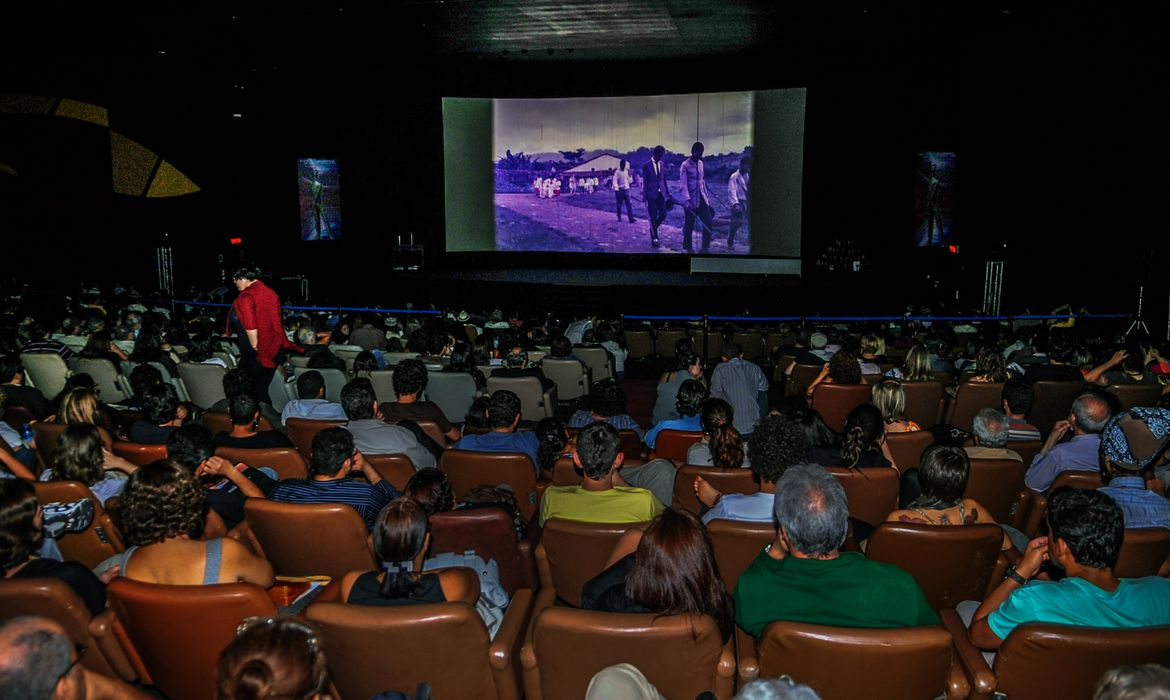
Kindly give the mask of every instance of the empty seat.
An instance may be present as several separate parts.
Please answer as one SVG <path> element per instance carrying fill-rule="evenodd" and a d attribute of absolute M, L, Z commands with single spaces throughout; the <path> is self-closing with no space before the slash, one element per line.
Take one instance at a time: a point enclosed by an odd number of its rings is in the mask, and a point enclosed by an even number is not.
<path fill-rule="evenodd" d="M 636 360 L 648 357 L 654 354 L 654 342 L 649 331 L 626 331 L 624 334 L 627 347 L 629 354 L 628 359 L 632 360 Z"/>
<path fill-rule="evenodd" d="M 343 504 L 299 504 L 252 498 L 245 505 L 245 514 L 250 530 L 263 551 L 263 556 L 271 563 L 276 574 L 288 576 L 307 576 L 322 575 L 338 578 L 351 571 L 369 571 L 379 567 L 369 544 L 365 522 L 353 507 Z"/>
<path fill-rule="evenodd" d="M 609 379 L 615 379 L 614 362 L 605 348 L 601 347 L 575 347 L 572 352 L 587 365 L 591 372 L 591 382 L 595 383 Z"/>

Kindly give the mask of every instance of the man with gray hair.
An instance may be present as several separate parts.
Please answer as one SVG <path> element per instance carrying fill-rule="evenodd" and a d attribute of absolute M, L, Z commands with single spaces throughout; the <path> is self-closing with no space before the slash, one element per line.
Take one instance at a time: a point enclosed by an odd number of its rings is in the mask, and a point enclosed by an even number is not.
<path fill-rule="evenodd" d="M 1091 393 L 1086 393 L 1079 396 L 1073 401 L 1069 417 L 1055 424 L 1039 454 L 1034 458 L 1025 476 L 1025 484 L 1034 491 L 1043 492 L 1049 489 L 1059 475 L 1066 471 L 1079 471 L 1100 472 L 1099 450 L 1100 446 L 1100 434 L 1111 417 L 1109 406 L 1101 397 Z M 1066 442 L 1062 442 L 1063 438 L 1071 433 L 1072 437 Z"/>
<path fill-rule="evenodd" d="M 984 408 L 977 413 L 973 421 L 972 430 L 975 440 L 975 445 L 964 448 L 970 459 L 1006 459 L 1022 462 L 1022 457 L 1016 452 L 1006 447 L 1008 443 L 1010 422 L 1004 413 L 994 408 Z"/>
<path fill-rule="evenodd" d="M 102 700 L 108 698 L 127 698 L 134 700 L 148 696 L 119 681 L 86 669 L 80 663 L 86 647 L 72 644 L 64 629 L 57 623 L 46 618 L 26 617 L 15 617 L 0 624 L 0 696 L 6 700 Z"/>
<path fill-rule="evenodd" d="M 841 551 L 848 528 L 848 506 L 844 489 L 834 476 L 818 465 L 796 465 L 789 467 L 778 483 L 774 511 L 780 528 L 776 540 L 761 552 L 740 578 L 734 594 L 737 624 L 758 639 L 770 622 L 781 620 L 840 627 L 895 628 L 938 624 L 938 618 L 911 575 L 891 564 L 868 560 L 861 553 Z"/>

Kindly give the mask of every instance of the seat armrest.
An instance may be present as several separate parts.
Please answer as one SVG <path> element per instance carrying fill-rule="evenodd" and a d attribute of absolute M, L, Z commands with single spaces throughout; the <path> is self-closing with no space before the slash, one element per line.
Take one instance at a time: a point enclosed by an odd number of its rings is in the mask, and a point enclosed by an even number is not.
<path fill-rule="evenodd" d="M 760 671 L 758 660 L 758 649 L 757 640 L 737 625 L 735 635 L 735 641 L 737 650 L 739 681 L 741 686 L 746 683 L 759 678 Z"/>
<path fill-rule="evenodd" d="M 1025 526 L 1032 504 L 1034 492 L 1030 489 L 1026 487 L 1019 491 L 1017 497 L 1016 506 L 1011 519 L 1010 525 L 1018 530 L 1022 531 Z"/>
<path fill-rule="evenodd" d="M 522 588 L 516 591 L 509 604 L 507 611 L 494 639 L 489 647 L 490 661 L 493 667 L 498 670 L 507 669 L 514 661 L 527 635 L 527 629 L 534 602 L 534 594 L 530 589 Z"/>
<path fill-rule="evenodd" d="M 539 525 L 539 511 L 534 513 L 517 545 L 522 565 L 522 573 L 525 581 L 525 585 L 534 591 L 539 588 L 540 580 L 535 555 L 536 546 L 542 535 L 543 528 Z"/>
<path fill-rule="evenodd" d="M 715 697 L 731 697 L 733 693 L 737 666 L 735 651 L 735 638 L 733 634 L 724 645 L 716 668 L 715 685 Z"/>
<path fill-rule="evenodd" d="M 1047 512 L 1047 501 L 1045 496 L 1033 491 L 1029 496 L 1030 507 L 1028 509 L 1028 514 L 1021 529 L 1029 538 L 1035 538 Z"/>
<path fill-rule="evenodd" d="M 107 609 L 91 619 L 88 628 L 90 634 L 96 641 L 100 651 L 113 671 L 122 679 L 128 682 L 134 682 L 138 677 L 133 666 L 128 659 L 114 632 L 115 615 L 112 609 Z"/>
<path fill-rule="evenodd" d="M 948 608 L 939 611 L 940 620 L 943 626 L 950 632 L 958 659 L 969 682 L 972 698 L 991 698 L 997 685 L 997 681 L 982 652 L 968 640 L 967 629 L 962 620 L 954 609 Z"/>

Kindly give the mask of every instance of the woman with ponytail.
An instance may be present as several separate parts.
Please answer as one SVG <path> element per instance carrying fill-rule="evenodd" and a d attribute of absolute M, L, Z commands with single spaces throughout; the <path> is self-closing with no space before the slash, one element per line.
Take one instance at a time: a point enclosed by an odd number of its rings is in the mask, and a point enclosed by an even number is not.
<path fill-rule="evenodd" d="M 854 408 L 847 417 L 839 449 L 833 448 L 815 447 L 810 450 L 812 461 L 826 467 L 836 466 L 853 468 L 893 466 L 893 461 L 885 441 L 885 422 L 879 409 L 871 404 L 862 404 Z"/>
<path fill-rule="evenodd" d="M 217 700 L 253 700 L 268 699 L 291 700 L 328 700 L 332 697 L 324 691 L 328 683 L 326 661 L 315 632 L 303 623 L 291 618 L 248 618 L 239 626 L 236 637 L 221 654 L 217 674 Z"/>
<path fill-rule="evenodd" d="M 701 425 L 704 435 L 703 439 L 689 448 L 687 455 L 687 464 L 725 468 L 751 468 L 746 455 L 743 438 L 733 425 L 733 409 L 730 404 L 722 399 L 712 398 L 704 403 L 701 415 Z"/>

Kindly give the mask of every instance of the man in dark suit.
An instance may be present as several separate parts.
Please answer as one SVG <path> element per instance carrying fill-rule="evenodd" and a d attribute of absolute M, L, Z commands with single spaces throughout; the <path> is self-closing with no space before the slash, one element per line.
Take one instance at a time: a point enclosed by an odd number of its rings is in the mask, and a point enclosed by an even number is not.
<path fill-rule="evenodd" d="M 651 241 L 654 247 L 659 247 L 658 227 L 666 217 L 666 203 L 670 196 L 666 180 L 665 165 L 662 161 L 665 150 L 663 146 L 657 145 L 653 152 L 652 159 L 646 162 L 642 168 L 643 190 L 644 200 L 646 204 L 651 228 Z"/>

